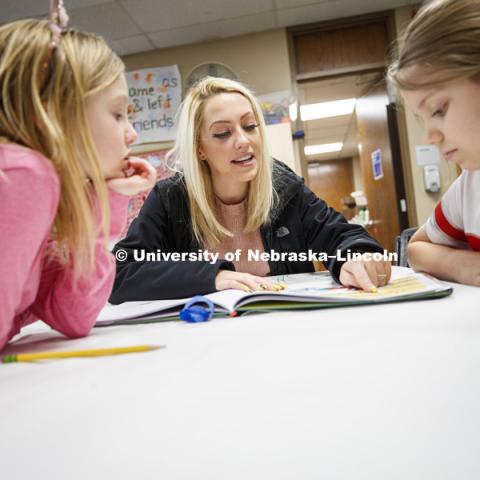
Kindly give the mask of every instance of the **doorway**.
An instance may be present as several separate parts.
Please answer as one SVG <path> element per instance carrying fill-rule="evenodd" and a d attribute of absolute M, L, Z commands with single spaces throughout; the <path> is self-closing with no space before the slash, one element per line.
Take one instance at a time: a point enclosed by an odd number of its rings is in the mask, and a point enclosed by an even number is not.
<path fill-rule="evenodd" d="M 401 158 L 396 119 L 397 112 L 389 103 L 386 84 L 382 79 L 387 61 L 387 46 L 393 37 L 392 30 L 392 12 L 381 12 L 377 14 L 297 27 L 290 29 L 291 64 L 300 108 L 300 115 L 295 128 L 306 133 L 299 149 L 302 157 L 302 173 L 307 184 L 316 194 L 334 208 L 342 211 L 341 198 L 355 191 L 368 206 L 369 215 L 360 219 L 371 235 L 390 251 L 395 250 L 395 238 L 402 229 L 409 226 L 406 208 L 407 202 L 404 181 L 404 165 Z M 302 109 L 327 102 L 348 100 L 352 102 L 352 110 L 338 114 L 341 109 L 333 107 L 334 114 L 310 118 L 302 113 Z"/>
<path fill-rule="evenodd" d="M 352 192 L 363 190 L 363 183 L 358 146 L 359 144 L 357 122 L 354 108 L 348 113 L 338 115 L 337 107 L 332 104 L 332 115 L 326 116 L 326 111 L 322 118 L 316 118 L 303 122 L 305 135 L 304 140 L 305 146 L 342 144 L 334 151 L 319 152 L 306 155 L 307 163 L 307 175 L 306 180 L 310 188 L 330 206 L 339 211 L 343 209 L 342 198 L 346 196 L 350 196 Z M 298 84 L 298 97 L 302 110 L 305 106 L 331 103 L 357 97 L 359 94 L 358 75 L 350 75 L 337 78 L 309 81 Z"/>

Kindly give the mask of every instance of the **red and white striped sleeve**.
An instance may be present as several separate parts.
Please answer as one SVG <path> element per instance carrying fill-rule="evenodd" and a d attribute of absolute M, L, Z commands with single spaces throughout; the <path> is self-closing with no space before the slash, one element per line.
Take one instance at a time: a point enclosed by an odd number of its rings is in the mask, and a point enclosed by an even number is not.
<path fill-rule="evenodd" d="M 465 178 L 464 173 L 455 180 L 437 205 L 432 215 L 428 220 L 426 224 L 426 233 L 432 243 L 442 244 L 456 248 L 460 248 L 465 249 L 469 248 L 464 229 L 463 194 Z"/>

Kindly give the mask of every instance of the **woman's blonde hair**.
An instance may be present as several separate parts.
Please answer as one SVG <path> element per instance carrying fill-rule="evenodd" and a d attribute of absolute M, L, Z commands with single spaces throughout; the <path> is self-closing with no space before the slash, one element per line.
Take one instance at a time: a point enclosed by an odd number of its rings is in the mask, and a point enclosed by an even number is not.
<path fill-rule="evenodd" d="M 480 0 L 434 0 L 424 6 L 413 19 L 400 39 L 398 49 L 397 59 L 391 64 L 388 70 L 388 78 L 391 84 L 400 89 L 410 90 L 422 87 L 430 86 L 463 77 L 474 77 L 480 73 Z M 420 76 L 416 75 L 408 75 L 407 68 L 417 66 L 425 68 L 427 75 Z"/>
<path fill-rule="evenodd" d="M 269 221 L 270 212 L 273 206 L 275 197 L 272 181 L 272 161 L 269 154 L 266 141 L 265 126 L 261 109 L 257 101 L 248 88 L 238 82 L 223 78 L 206 77 L 190 89 L 179 110 L 177 125 L 177 135 L 175 145 L 168 156 L 175 159 L 182 169 L 188 193 L 190 212 L 194 234 L 200 245 L 214 247 L 226 236 L 234 235 L 217 221 L 215 213 L 214 193 L 210 169 L 207 162 L 199 159 L 200 133 L 203 122 L 203 115 L 207 101 L 213 97 L 222 93 L 236 93 L 245 97 L 249 102 L 258 125 L 262 146 L 261 158 L 257 159 L 259 166 L 257 175 L 250 183 L 247 204 L 247 222 L 245 232 L 253 232 Z"/>
<path fill-rule="evenodd" d="M 47 21 L 28 19 L 14 22 L 0 27 L 0 137 L 6 137 L 8 141 L 19 144 L 39 152 L 53 164 L 60 182 L 60 200 L 53 227 L 52 235 L 56 243 L 55 253 L 66 264 L 73 266 L 77 278 L 91 271 L 94 264 L 94 245 L 98 230 L 98 214 L 102 219 L 102 229 L 106 244 L 108 237 L 109 214 L 107 188 L 86 117 L 85 104 L 87 97 L 111 85 L 124 71 L 123 62 L 115 55 L 102 38 L 94 34 L 71 31 L 63 33 L 56 48 L 50 50 L 51 34 Z"/>

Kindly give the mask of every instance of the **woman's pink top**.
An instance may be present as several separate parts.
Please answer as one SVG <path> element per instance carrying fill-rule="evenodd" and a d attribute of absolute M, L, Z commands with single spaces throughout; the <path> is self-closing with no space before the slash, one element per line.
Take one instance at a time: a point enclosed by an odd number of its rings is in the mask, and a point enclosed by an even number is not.
<path fill-rule="evenodd" d="M 97 316 L 109 297 L 114 279 L 115 267 L 113 257 L 105 248 L 102 238 L 97 239 L 95 250 L 95 271 L 86 279 L 79 280 L 74 288 L 72 269 L 63 267 L 56 259 L 46 259 L 51 230 L 56 215 L 60 192 L 59 178 L 50 162 L 37 152 L 12 144 L 0 144 L 0 219 L 1 223 L 0 242 L 0 351 L 10 339 L 20 331 L 21 327 L 40 319 L 66 336 L 74 338 L 87 335 L 95 323 Z M 111 211 L 110 236 L 115 237 L 119 235 L 126 220 L 128 197 L 109 191 L 109 200 Z"/>
<path fill-rule="evenodd" d="M 233 234 L 233 237 L 225 237 L 218 246 L 209 248 L 210 252 L 219 253 L 220 258 L 224 258 L 227 252 L 236 252 L 239 248 L 241 251 L 240 259 L 233 261 L 236 271 L 263 277 L 267 276 L 270 271 L 269 265 L 267 261 L 248 260 L 248 250 L 256 250 L 260 253 L 264 253 L 264 247 L 259 228 L 254 232 L 247 233 L 244 231 L 247 223 L 247 201 L 246 199 L 236 204 L 225 204 L 217 197 L 215 197 L 216 214 L 219 222 Z"/>

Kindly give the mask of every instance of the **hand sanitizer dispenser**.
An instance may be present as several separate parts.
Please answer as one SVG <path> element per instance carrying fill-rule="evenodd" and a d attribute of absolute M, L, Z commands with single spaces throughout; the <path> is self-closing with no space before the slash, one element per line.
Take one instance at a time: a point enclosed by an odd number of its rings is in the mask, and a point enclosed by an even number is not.
<path fill-rule="evenodd" d="M 423 173 L 425 189 L 428 192 L 435 193 L 439 191 L 441 186 L 440 181 L 439 165 L 441 156 L 438 148 L 434 145 L 416 145 L 416 161 L 418 165 L 423 166 Z"/>
<path fill-rule="evenodd" d="M 423 167 L 424 173 L 424 180 L 425 190 L 429 192 L 435 193 L 440 190 L 440 178 L 439 169 L 437 163 L 432 165 L 426 165 Z"/>

